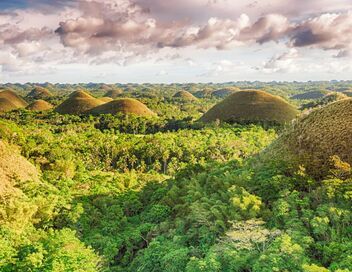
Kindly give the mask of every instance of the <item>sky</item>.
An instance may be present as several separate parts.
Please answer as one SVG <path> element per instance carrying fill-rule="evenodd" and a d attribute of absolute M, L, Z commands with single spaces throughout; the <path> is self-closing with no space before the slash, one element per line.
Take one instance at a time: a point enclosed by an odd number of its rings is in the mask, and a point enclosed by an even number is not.
<path fill-rule="evenodd" d="M 121 83 L 223 82 L 249 80 L 269 81 L 350 80 L 352 69 L 352 0 L 160 0 L 0 0 L 0 82 L 41 82 L 64 83 L 94 82 Z"/>

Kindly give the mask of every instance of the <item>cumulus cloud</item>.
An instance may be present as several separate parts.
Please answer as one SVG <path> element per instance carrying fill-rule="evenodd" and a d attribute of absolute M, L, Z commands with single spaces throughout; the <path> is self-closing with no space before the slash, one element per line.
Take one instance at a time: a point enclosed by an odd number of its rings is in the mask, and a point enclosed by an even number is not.
<path fill-rule="evenodd" d="M 107 0 L 98 2 L 92 1 L 80 1 L 81 16 L 61 22 L 56 32 L 65 46 L 73 48 L 79 53 L 98 54 L 110 50 L 114 51 L 145 52 L 167 47 L 178 48 L 193 46 L 206 49 L 211 48 L 222 50 L 249 43 L 263 43 L 273 41 L 277 42 L 282 41 L 287 42 L 290 47 L 306 47 L 313 46 L 328 50 L 333 49 L 345 50 L 351 46 L 351 35 L 348 30 L 351 29 L 352 16 L 351 12 L 337 13 L 329 13 L 313 16 L 300 21 L 294 20 L 280 14 L 265 14 L 252 22 L 248 14 L 242 14 L 235 19 L 211 17 L 205 22 L 199 22 L 191 18 L 187 20 L 182 19 L 170 21 L 158 17 L 159 13 L 167 8 L 177 8 L 179 3 L 167 1 L 142 1 L 132 2 L 128 0 L 122 0 L 116 1 Z M 189 1 L 188 6 L 192 4 L 205 5 L 203 0 Z M 212 7 L 223 1 L 208 2 L 207 6 Z M 160 12 L 153 12 L 153 8 Z M 149 3 L 149 8 L 145 3 Z M 347 55 L 341 53 L 340 56 Z"/>
<path fill-rule="evenodd" d="M 343 14 L 330 13 L 324 14 L 304 21 L 298 24 L 290 31 L 291 39 L 291 47 L 302 47 L 307 46 L 316 47 L 328 50 L 331 49 L 337 49 L 343 51 L 345 51 L 351 47 L 352 41 L 352 34 L 350 30 L 352 29 L 352 12 L 342 13 Z"/>
<path fill-rule="evenodd" d="M 297 70 L 297 65 L 296 67 L 295 61 L 299 56 L 298 51 L 294 48 L 293 48 L 288 51 L 282 54 L 280 54 L 276 55 L 269 60 L 269 61 L 265 62 L 262 68 L 257 68 L 257 70 L 260 70 L 266 73 L 287 72 L 293 72 Z"/>
<path fill-rule="evenodd" d="M 265 71 L 284 71 L 289 70 L 295 57 L 293 52 L 301 47 L 331 50 L 336 58 L 348 57 L 352 55 L 352 11 L 352 3 L 348 0 L 286 0 L 240 1 L 218 0 L 180 0 L 176 1 L 154 0 L 64 0 L 54 1 L 40 0 L 23 9 L 8 10 L 0 14 L 0 50 L 11 57 L 2 66 L 9 71 L 15 70 L 13 63 L 66 63 L 77 62 L 98 65 L 111 62 L 120 65 L 126 65 L 151 58 L 158 59 L 173 59 L 167 55 L 181 58 L 182 50 L 189 48 L 224 50 L 273 42 L 283 44 L 290 50 L 285 55 L 276 55 L 262 66 Z M 226 63 L 211 69 L 214 70 L 228 69 Z M 169 50 L 166 54 L 159 52 Z"/>

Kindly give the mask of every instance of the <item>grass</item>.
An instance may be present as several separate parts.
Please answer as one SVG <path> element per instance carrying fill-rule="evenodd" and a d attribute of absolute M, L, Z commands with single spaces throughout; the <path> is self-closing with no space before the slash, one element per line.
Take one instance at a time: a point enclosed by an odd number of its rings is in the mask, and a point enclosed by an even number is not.
<path fill-rule="evenodd" d="M 352 165 L 352 99 L 345 99 L 330 104 L 322 108 L 314 110 L 308 115 L 303 117 L 289 129 L 289 131 L 279 138 L 278 142 L 273 146 L 273 150 L 277 152 L 279 156 L 283 157 L 297 165 L 301 165 L 305 168 L 307 173 L 314 177 L 319 178 L 323 177 L 329 174 L 332 169 L 336 166 L 332 165 L 332 159 L 337 157 L 342 161 Z"/>
<path fill-rule="evenodd" d="M 221 102 L 216 105 L 203 115 L 199 120 L 203 122 L 212 122 L 218 120 L 232 123 L 236 122 L 241 123 L 246 123 L 269 122 L 281 124 L 288 122 L 295 118 L 299 112 L 294 107 L 278 96 L 274 96 L 262 91 L 250 90 L 248 91 L 242 91 L 236 92 L 226 98 Z"/>
<path fill-rule="evenodd" d="M 28 105 L 26 101 L 21 97 L 11 90 L 5 90 L 0 92 L 0 98 L 7 99 L 2 101 L 4 102 L 1 103 L 7 103 L 6 100 L 11 102 L 13 106 L 14 106 L 17 108 L 23 108 L 27 106 Z"/>
<path fill-rule="evenodd" d="M 177 92 L 173 97 L 178 99 L 187 100 L 196 100 L 198 99 L 189 92 L 184 90 L 180 90 L 182 91 Z"/>
<path fill-rule="evenodd" d="M 46 98 L 51 97 L 53 96 L 51 92 L 47 89 L 39 86 L 36 86 L 27 96 L 28 98 L 35 99 L 42 99 Z"/>
<path fill-rule="evenodd" d="M 53 105 L 43 100 L 36 100 L 26 107 L 26 109 L 34 111 L 42 111 L 49 110 L 53 108 Z"/>
<path fill-rule="evenodd" d="M 145 105 L 139 101 L 135 99 L 127 98 L 120 98 L 122 99 L 117 99 L 99 106 L 90 110 L 89 113 L 97 115 L 102 114 L 114 114 L 118 113 L 129 114 L 133 114 L 141 116 L 152 116 L 157 115 L 152 111 Z"/>
<path fill-rule="evenodd" d="M 95 98 L 86 92 L 81 90 L 80 90 L 71 94 L 67 100 L 66 100 L 58 106 L 55 110 L 57 112 L 63 114 L 83 114 L 96 107 L 104 103 L 98 99 Z"/>

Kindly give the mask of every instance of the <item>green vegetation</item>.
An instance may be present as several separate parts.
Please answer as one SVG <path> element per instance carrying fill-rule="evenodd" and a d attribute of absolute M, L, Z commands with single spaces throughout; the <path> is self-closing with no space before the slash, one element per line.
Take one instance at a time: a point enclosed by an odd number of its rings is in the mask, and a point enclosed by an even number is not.
<path fill-rule="evenodd" d="M 206 272 L 259 272 L 284 271 L 313 272 L 317 271 L 352 272 L 352 183 L 351 156 L 352 100 L 345 99 L 328 105 L 296 120 L 291 125 L 281 126 L 265 119 L 259 124 L 214 122 L 210 124 L 198 122 L 199 117 L 220 100 L 210 96 L 201 97 L 195 101 L 182 101 L 173 97 L 174 92 L 184 89 L 192 93 L 208 88 L 218 90 L 228 86 L 214 85 L 136 85 L 114 86 L 93 84 L 87 86 L 94 97 L 86 92 L 73 92 L 83 86 L 59 85 L 50 87 L 51 93 L 61 93 L 49 99 L 55 106 L 69 99 L 84 100 L 102 96 L 112 87 L 124 89 L 124 95 L 137 98 L 158 116 L 142 116 L 120 113 L 90 115 L 86 111 L 81 114 L 60 114 L 53 110 L 33 111 L 22 109 L 1 113 L 0 121 L 0 272 L 24 271 L 45 272 L 53 271 L 152 272 Z M 294 91 L 289 91 L 289 85 L 263 85 L 267 91 L 277 95 L 284 91 L 287 96 L 310 90 L 313 86 L 297 84 Z M 34 87 L 15 85 L 17 91 L 25 97 Z M 254 87 L 249 83 L 241 83 L 239 87 Z"/>

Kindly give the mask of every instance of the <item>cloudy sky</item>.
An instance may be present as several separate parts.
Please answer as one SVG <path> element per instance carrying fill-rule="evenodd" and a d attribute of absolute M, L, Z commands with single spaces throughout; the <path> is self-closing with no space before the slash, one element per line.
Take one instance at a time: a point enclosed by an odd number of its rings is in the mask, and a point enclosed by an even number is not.
<path fill-rule="evenodd" d="M 122 82 L 217 82 L 247 80 L 283 80 L 294 81 L 344 79 L 352 79 L 352 0 L 161 0 L 0 0 L 0 82 L 105 82 L 109 83 Z"/>

